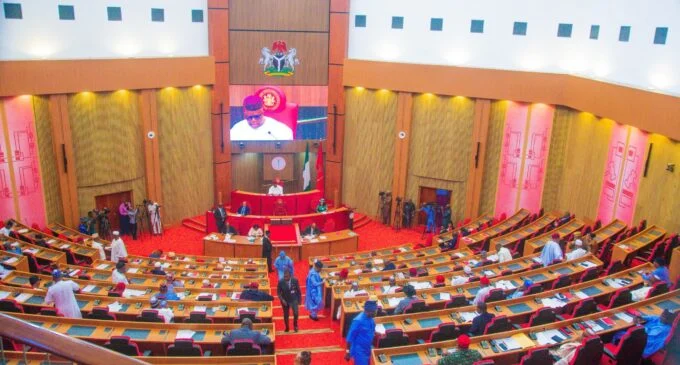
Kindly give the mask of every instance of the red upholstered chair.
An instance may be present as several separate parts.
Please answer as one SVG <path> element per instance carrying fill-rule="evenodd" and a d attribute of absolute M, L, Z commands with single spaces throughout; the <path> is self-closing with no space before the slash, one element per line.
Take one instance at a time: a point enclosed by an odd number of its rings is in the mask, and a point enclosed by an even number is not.
<path fill-rule="evenodd" d="M 135 342 L 130 341 L 130 337 L 126 336 L 112 336 L 109 341 L 104 344 L 104 347 L 110 350 L 129 356 L 151 356 L 151 351 L 146 351 L 142 354 L 138 346 Z"/>
<path fill-rule="evenodd" d="M 603 305 L 601 304 L 597 306 L 599 311 L 603 311 L 622 306 L 628 304 L 632 302 L 632 296 L 629 288 L 622 288 L 618 289 L 610 299 L 607 305 Z"/>
<path fill-rule="evenodd" d="M 234 342 L 229 344 L 225 353 L 229 356 L 254 356 L 261 355 L 262 353 L 261 347 L 253 342 L 253 340 L 247 339 L 241 339 L 237 340 L 234 340 Z"/>
<path fill-rule="evenodd" d="M 200 345 L 194 343 L 193 339 L 175 339 L 174 344 L 168 346 L 167 351 L 167 356 L 171 356 L 174 357 L 179 356 L 183 357 L 192 356 L 197 356 L 199 357 L 204 355 L 203 351 Z M 206 356 L 209 356 L 208 352 L 206 352 Z"/>
<path fill-rule="evenodd" d="M 142 310 L 142 311 L 140 315 L 136 317 L 136 321 L 145 322 L 160 323 L 164 323 L 164 319 L 160 317 L 157 310 L 151 309 Z"/>
<path fill-rule="evenodd" d="M 500 315 L 493 318 L 486 326 L 483 334 L 485 335 L 513 330 L 513 327 L 508 319 L 506 315 Z"/>
<path fill-rule="evenodd" d="M 470 304 L 464 295 L 455 295 L 445 304 L 445 308 L 455 308 L 462 307 L 470 305 Z"/>
<path fill-rule="evenodd" d="M 603 350 L 604 346 L 599 336 L 592 336 L 583 340 L 580 346 L 577 348 L 576 353 L 572 359 L 569 363 L 569 365 L 595 365 L 599 364 L 603 354 Z"/>
<path fill-rule="evenodd" d="M 240 311 L 237 318 L 236 317 L 236 322 L 240 323 L 244 318 L 248 318 L 254 323 L 261 323 L 262 321 L 261 319 L 257 317 L 257 313 L 253 311 Z"/>
<path fill-rule="evenodd" d="M 566 319 L 570 319 L 583 316 L 594 313 L 598 311 L 596 303 L 593 298 L 587 298 L 578 302 L 570 314 L 563 314 L 559 317 Z"/>
<path fill-rule="evenodd" d="M 532 315 L 528 323 L 521 324 L 520 327 L 525 328 L 537 326 L 550 323 L 557 321 L 557 317 L 553 309 L 548 307 L 541 308 Z"/>
<path fill-rule="evenodd" d="M 671 243 L 667 240 L 661 240 L 654 244 L 654 245 L 650 251 L 642 253 L 631 260 L 631 267 L 641 265 L 646 263 L 651 262 L 657 257 L 662 257 L 666 250 L 667 245 Z"/>
<path fill-rule="evenodd" d="M 537 347 L 529 350 L 520 360 L 519 365 L 541 365 L 552 364 L 553 360 L 551 356 L 547 347 Z"/>
<path fill-rule="evenodd" d="M 429 340 L 430 343 L 457 339 L 461 332 L 459 328 L 453 323 L 440 323 L 437 329 L 431 332 Z"/>
<path fill-rule="evenodd" d="M 214 319 L 206 317 L 206 312 L 195 311 L 191 311 L 193 312 L 190 312 L 190 316 L 184 320 L 184 323 L 208 324 L 212 324 Z"/>
<path fill-rule="evenodd" d="M 503 289 L 498 288 L 494 288 L 489 291 L 489 292 L 485 297 L 483 301 L 487 303 L 504 300 L 505 299 L 505 295 L 504 294 Z"/>
<path fill-rule="evenodd" d="M 60 313 L 59 313 L 57 309 L 53 307 L 44 307 L 40 309 L 40 315 L 51 316 L 58 317 L 62 317 L 64 316 Z"/>
<path fill-rule="evenodd" d="M 108 307 L 96 307 L 92 309 L 92 311 L 87 316 L 88 319 L 107 320 L 111 320 L 116 321 L 117 319 L 115 314 L 111 313 L 109 313 L 109 311 Z"/>
<path fill-rule="evenodd" d="M 598 267 L 593 267 L 591 268 L 586 270 L 581 276 L 578 281 L 580 283 L 593 280 L 597 278 L 601 269 Z"/>
<path fill-rule="evenodd" d="M 625 268 L 622 262 L 617 260 L 610 263 L 610 264 L 602 275 L 603 276 L 608 276 L 616 273 L 624 269 Z"/>
<path fill-rule="evenodd" d="M 493 365 L 495 364 L 494 360 L 488 359 L 482 359 L 484 360 L 480 360 L 473 363 L 472 365 Z"/>
<path fill-rule="evenodd" d="M 6 299 L 8 298 L 0 300 L 0 311 L 7 312 L 20 313 L 24 313 L 24 309 L 22 305 L 18 303 L 13 299 Z"/>
<path fill-rule="evenodd" d="M 542 284 L 538 283 L 537 284 L 533 284 L 525 291 L 524 295 L 532 295 L 541 293 L 543 291 L 543 287 Z"/>
<path fill-rule="evenodd" d="M 408 345 L 409 340 L 407 335 L 403 333 L 402 329 L 389 329 L 378 338 L 377 345 L 378 348 L 384 348 L 402 346 Z"/>
<path fill-rule="evenodd" d="M 404 314 L 424 312 L 428 310 L 428 308 L 424 300 L 416 300 L 411 302 L 404 308 Z"/>
<path fill-rule="evenodd" d="M 51 266 L 47 264 L 45 265 L 41 265 L 35 257 L 34 255 L 26 252 L 22 254 L 27 257 L 28 262 L 29 266 L 29 270 L 34 273 L 44 274 L 49 275 L 51 275 L 52 271 L 52 270 Z"/>
<path fill-rule="evenodd" d="M 553 290 L 565 287 L 571 285 L 571 277 L 567 275 L 560 275 L 557 280 L 554 281 L 551 287 L 551 290 Z"/>
<path fill-rule="evenodd" d="M 653 284 L 645 299 L 648 299 L 658 295 L 660 295 L 668 292 L 669 290 L 668 284 L 665 282 L 655 282 L 657 283 Z"/>
<path fill-rule="evenodd" d="M 628 329 L 617 345 L 610 343 L 604 345 L 604 354 L 606 355 L 601 363 L 613 365 L 636 365 L 640 364 L 643 352 L 647 342 L 647 335 L 643 326 L 635 326 Z"/>
<path fill-rule="evenodd" d="M 504 221 L 507 217 L 506 213 L 502 213 L 498 218 L 498 221 Z"/>
<path fill-rule="evenodd" d="M 75 255 L 70 249 L 67 249 L 63 252 L 65 252 L 67 260 L 68 265 L 74 265 L 88 267 L 91 265 L 85 260 L 79 260 Z"/>

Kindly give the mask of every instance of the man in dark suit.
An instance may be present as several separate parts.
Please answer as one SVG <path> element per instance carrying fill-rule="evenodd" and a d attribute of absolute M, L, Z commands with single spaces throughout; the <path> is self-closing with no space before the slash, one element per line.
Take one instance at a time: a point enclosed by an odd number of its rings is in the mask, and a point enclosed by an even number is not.
<path fill-rule="evenodd" d="M 266 229 L 264 236 L 262 240 L 262 257 L 267 259 L 267 264 L 269 273 L 270 272 L 272 272 L 272 262 L 271 258 L 272 250 L 272 245 L 269 235 L 270 237 L 270 231 Z"/>
<path fill-rule="evenodd" d="M 241 206 L 238 210 L 237 213 L 244 216 L 250 214 L 250 209 L 248 206 L 246 201 L 243 201 Z"/>
<path fill-rule="evenodd" d="M 238 235 L 238 232 L 236 228 L 232 225 L 230 225 L 228 221 L 225 221 L 224 228 L 225 233 L 233 235 Z"/>
<path fill-rule="evenodd" d="M 226 233 L 226 228 L 225 223 L 227 215 L 226 211 L 223 205 L 224 204 L 221 204 L 213 210 L 213 213 L 218 231 L 220 233 Z"/>
<path fill-rule="evenodd" d="M 310 236 L 314 237 L 318 236 L 321 232 L 321 230 L 317 227 L 316 223 L 312 223 L 311 225 L 306 228 L 303 232 L 303 235 L 306 236 Z"/>
<path fill-rule="evenodd" d="M 483 335 L 487 325 L 494 318 L 494 314 L 488 313 L 487 311 L 487 307 L 486 303 L 482 302 L 477 305 L 477 311 L 479 315 L 473 319 L 471 328 L 470 329 L 470 334 L 473 336 L 478 336 Z"/>
<path fill-rule="evenodd" d="M 277 289 L 277 293 L 282 305 L 285 328 L 285 332 L 289 332 L 289 310 L 292 309 L 293 315 L 294 332 L 298 332 L 298 315 L 299 311 L 298 308 L 301 301 L 301 292 L 298 280 L 292 277 L 289 269 L 284 272 L 284 277 L 278 282 Z"/>

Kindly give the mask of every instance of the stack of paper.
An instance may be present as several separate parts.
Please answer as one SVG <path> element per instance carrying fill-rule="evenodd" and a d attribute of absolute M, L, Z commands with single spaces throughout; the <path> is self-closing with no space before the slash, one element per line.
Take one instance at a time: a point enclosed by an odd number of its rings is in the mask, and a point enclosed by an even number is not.
<path fill-rule="evenodd" d="M 25 229 L 21 229 L 17 231 L 18 233 L 23 234 L 28 232 L 28 229 L 24 228 Z"/>
<path fill-rule="evenodd" d="M 519 333 L 512 336 L 511 337 L 523 348 L 530 348 L 535 346 L 534 342 L 524 333 Z"/>
<path fill-rule="evenodd" d="M 490 270 L 484 270 L 483 273 L 485 276 L 490 277 L 495 276 L 496 274 L 496 273 Z"/>
<path fill-rule="evenodd" d="M 474 312 L 459 312 L 459 316 L 466 322 L 471 322 L 478 314 Z"/>
<path fill-rule="evenodd" d="M 328 236 L 323 235 L 319 236 L 320 239 L 324 239 L 324 240 L 328 238 L 326 237 Z"/>
<path fill-rule="evenodd" d="M 64 244 L 60 246 L 60 249 L 63 249 L 61 250 L 69 248 L 71 246 L 68 244 Z"/>
<path fill-rule="evenodd" d="M 496 339 L 495 341 L 497 345 L 501 349 L 499 345 L 502 344 L 505 346 L 505 350 L 502 351 L 509 351 L 521 349 L 522 347 L 514 338 L 510 337 L 511 338 Z"/>
<path fill-rule="evenodd" d="M 178 330 L 176 335 L 175 339 L 191 339 L 195 333 L 194 331 L 190 330 Z"/>
<path fill-rule="evenodd" d="M 231 299 L 234 300 L 239 300 L 240 298 L 241 293 L 240 292 L 236 292 L 232 294 Z"/>
<path fill-rule="evenodd" d="M 516 289 L 516 286 L 511 282 L 507 280 L 501 280 L 497 282 L 496 281 L 495 286 L 496 288 L 500 288 L 504 290 L 511 290 Z"/>
<path fill-rule="evenodd" d="M 541 258 L 539 257 L 534 257 L 532 260 L 537 263 L 542 263 Z"/>
<path fill-rule="evenodd" d="M 539 345 L 543 346 L 548 345 L 553 345 L 558 343 L 551 338 L 556 337 L 554 336 L 558 337 L 561 341 L 565 341 L 563 336 L 559 331 L 555 330 L 548 330 L 546 331 L 536 333 L 537 340 L 539 344 Z"/>
<path fill-rule="evenodd" d="M 382 259 L 374 259 L 373 262 L 374 264 L 379 265 L 384 263 L 384 260 Z"/>
<path fill-rule="evenodd" d="M 556 308 L 561 308 L 565 306 L 567 304 L 560 300 L 553 298 L 545 298 L 540 300 L 545 307 Z"/>
<path fill-rule="evenodd" d="M 30 293 L 23 293 L 21 294 L 15 298 L 16 301 L 22 303 L 31 297 L 33 295 Z"/>
<path fill-rule="evenodd" d="M 498 260 L 498 255 L 496 254 L 488 256 L 487 255 L 487 260 L 489 260 L 493 262 L 497 262 Z"/>
<path fill-rule="evenodd" d="M 100 270 L 104 270 L 108 268 L 109 265 L 107 264 L 100 264 L 96 266 L 96 269 Z"/>
<path fill-rule="evenodd" d="M 380 324 L 376 324 L 375 328 L 375 332 L 380 334 L 384 334 L 386 333 L 386 329 L 383 324 L 379 323 Z"/>
<path fill-rule="evenodd" d="M 129 273 L 137 273 L 139 270 L 139 268 L 130 268 L 126 271 Z"/>
<path fill-rule="evenodd" d="M 399 303 L 401 300 L 401 298 L 388 298 L 388 303 L 390 307 L 396 307 Z"/>
<path fill-rule="evenodd" d="M 206 312 L 207 310 L 207 306 L 194 306 L 193 311 L 200 312 Z"/>
<path fill-rule="evenodd" d="M 474 260 L 469 260 L 468 262 L 470 267 L 472 267 L 476 266 L 479 262 L 479 261 L 472 259 Z"/>
<path fill-rule="evenodd" d="M 409 282 L 409 284 L 413 286 L 416 290 L 427 289 L 431 288 L 432 286 L 430 282 Z"/>
<path fill-rule="evenodd" d="M 581 291 L 577 291 L 574 293 L 578 298 L 583 299 L 589 298 L 589 296 Z"/>
<path fill-rule="evenodd" d="M 70 272 L 68 273 L 69 277 L 74 277 L 78 275 L 78 274 L 82 271 L 78 269 L 77 270 L 73 270 Z"/>
<path fill-rule="evenodd" d="M 109 304 L 108 307 L 109 311 L 114 312 L 120 312 L 122 309 L 122 305 L 116 301 L 116 302 Z"/>
<path fill-rule="evenodd" d="M 132 298 L 144 295 L 146 294 L 145 291 L 139 290 L 129 289 L 125 289 L 123 293 L 123 297 L 128 298 Z"/>
<path fill-rule="evenodd" d="M 440 300 L 445 300 L 447 301 L 451 299 L 451 297 L 450 293 L 441 293 L 439 294 Z"/>
<path fill-rule="evenodd" d="M 641 300 L 644 300 L 647 296 L 652 287 L 641 287 L 641 288 L 631 291 L 632 301 L 637 302 Z"/>
<path fill-rule="evenodd" d="M 96 286 L 94 285 L 89 285 L 85 286 L 82 290 L 83 292 L 87 292 L 88 293 L 95 289 Z"/>
<path fill-rule="evenodd" d="M 458 252 L 459 253 L 455 253 L 456 256 L 460 258 L 462 258 L 466 256 L 462 253 Z"/>
<path fill-rule="evenodd" d="M 399 273 L 395 273 L 397 274 L 395 275 L 397 279 L 403 280 L 405 277 L 404 273 L 402 272 L 397 272 Z"/>
<path fill-rule="evenodd" d="M 227 262 L 229 265 L 233 265 L 238 264 L 238 261 L 232 260 L 228 260 Z"/>
<path fill-rule="evenodd" d="M 634 317 L 633 317 L 628 314 L 624 312 L 620 312 L 615 314 L 615 317 L 628 323 L 633 323 L 634 319 Z"/>
<path fill-rule="evenodd" d="M 593 320 L 587 320 L 589 321 L 585 321 L 585 323 L 592 331 L 597 332 L 601 331 L 605 328 L 603 328 Z"/>
<path fill-rule="evenodd" d="M 11 264 L 19 260 L 17 259 L 19 258 L 13 257 L 10 258 L 4 261 L 5 264 Z"/>
<path fill-rule="evenodd" d="M 7 298 L 10 294 L 9 292 L 1 291 L 0 292 L 0 300 Z"/>

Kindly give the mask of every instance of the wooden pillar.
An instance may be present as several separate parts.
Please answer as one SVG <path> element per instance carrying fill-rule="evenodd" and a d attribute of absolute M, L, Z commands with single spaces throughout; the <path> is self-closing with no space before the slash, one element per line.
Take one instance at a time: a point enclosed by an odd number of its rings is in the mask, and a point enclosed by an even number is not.
<path fill-rule="evenodd" d="M 215 60 L 215 83 L 212 89 L 212 104 L 211 111 L 213 146 L 214 196 L 215 203 L 222 203 L 223 198 L 229 202 L 231 187 L 231 155 L 230 130 L 229 75 L 229 0 L 208 0 L 208 7 L 209 39 L 210 54 Z"/>
<path fill-rule="evenodd" d="M 328 91 L 328 108 L 327 137 L 324 149 L 326 158 L 325 169 L 325 198 L 334 200 L 336 205 L 341 204 L 344 134 L 345 108 L 345 98 L 343 82 L 343 70 L 344 60 L 347 56 L 347 45 L 349 21 L 349 0 L 331 0 L 330 7 Z"/>
<path fill-rule="evenodd" d="M 53 146 L 57 162 L 57 170 L 65 223 L 67 226 L 76 227 L 79 223 L 79 208 L 77 190 L 77 178 L 73 144 L 68 111 L 67 95 L 63 94 L 56 94 L 49 97 L 49 108 L 51 120 Z"/>
<path fill-rule="evenodd" d="M 13 198 L 14 217 L 6 217 L 9 218 L 14 218 L 20 221 L 21 219 L 21 215 L 19 203 L 19 195 L 17 192 L 14 165 L 14 155 L 11 146 L 8 123 L 4 108 L 4 101 L 0 98 L 0 125 L 4 139 L 5 150 L 2 151 L 8 164 L 8 169 L 11 194 Z"/>
<path fill-rule="evenodd" d="M 465 205 L 465 209 L 464 216 L 472 218 L 476 217 L 480 214 L 479 208 L 482 185 L 482 180 L 484 172 L 484 165 L 487 141 L 489 125 L 491 102 L 486 99 L 476 99 L 475 104 L 473 131 L 473 143 L 470 158 L 470 168 L 467 181 Z M 485 214 L 490 212 L 481 212 Z"/>
<path fill-rule="evenodd" d="M 144 136 L 144 141 L 143 145 L 145 162 L 145 178 L 147 197 L 156 202 L 162 205 L 161 175 L 160 170 L 160 164 L 159 139 L 163 136 L 159 136 L 156 90 L 151 89 L 141 90 L 140 103 L 140 114 Z M 148 134 L 154 132 L 154 137 L 150 138 Z"/>
<path fill-rule="evenodd" d="M 406 185 L 408 173 L 409 149 L 409 143 L 411 131 L 413 98 L 412 93 L 404 92 L 399 92 L 397 102 L 397 112 L 396 129 L 395 142 L 394 167 L 392 189 L 392 204 L 390 221 L 393 218 L 396 207 L 396 197 L 404 199 L 406 191 Z"/>

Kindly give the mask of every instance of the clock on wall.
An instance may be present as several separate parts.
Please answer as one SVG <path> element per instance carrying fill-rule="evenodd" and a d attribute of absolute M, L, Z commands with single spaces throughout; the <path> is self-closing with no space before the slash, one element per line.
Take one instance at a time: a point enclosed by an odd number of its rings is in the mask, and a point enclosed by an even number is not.
<path fill-rule="evenodd" d="M 266 182 L 278 177 L 286 181 L 293 180 L 294 174 L 294 154 L 282 153 L 273 153 L 269 154 L 264 154 L 264 158 L 262 166 L 263 168 L 263 177 Z"/>
<path fill-rule="evenodd" d="M 271 161 L 271 165 L 273 169 L 277 171 L 281 171 L 284 170 L 287 165 L 286 159 L 281 156 L 274 156 Z"/>

